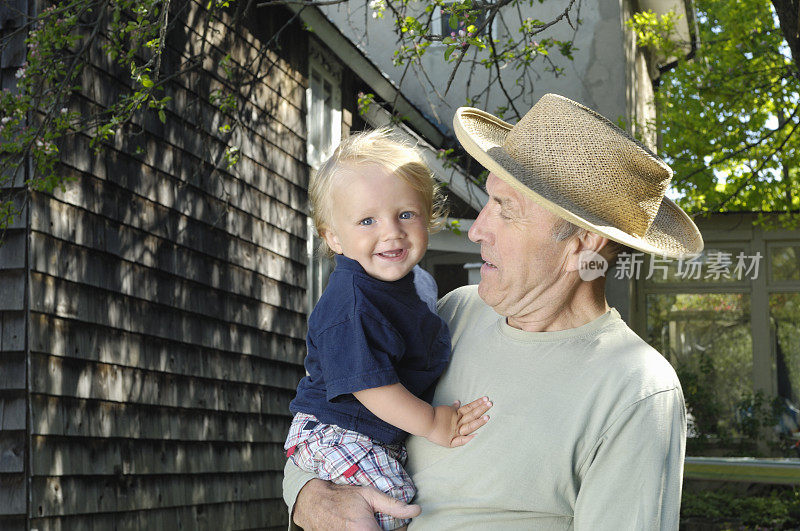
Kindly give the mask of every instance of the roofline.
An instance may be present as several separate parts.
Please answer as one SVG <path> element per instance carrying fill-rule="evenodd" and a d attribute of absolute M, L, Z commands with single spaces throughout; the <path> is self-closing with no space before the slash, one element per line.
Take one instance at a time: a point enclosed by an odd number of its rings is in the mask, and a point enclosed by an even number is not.
<path fill-rule="evenodd" d="M 395 101 L 394 110 L 404 117 L 405 123 L 393 124 L 391 114 L 377 104 L 371 104 L 363 119 L 373 128 L 391 126 L 423 148 L 423 157 L 439 181 L 446 183 L 455 194 L 479 212 L 488 200 L 486 192 L 474 183 L 462 169 L 457 167 L 445 167 L 444 162 L 436 156 L 436 150 L 444 145 L 447 137 L 410 102 L 388 76 L 383 72 L 317 8 L 295 4 L 287 4 L 287 8 L 296 13 L 301 21 L 311 27 L 316 35 L 335 53 L 340 60 L 374 90 L 379 97 L 385 101 Z"/>

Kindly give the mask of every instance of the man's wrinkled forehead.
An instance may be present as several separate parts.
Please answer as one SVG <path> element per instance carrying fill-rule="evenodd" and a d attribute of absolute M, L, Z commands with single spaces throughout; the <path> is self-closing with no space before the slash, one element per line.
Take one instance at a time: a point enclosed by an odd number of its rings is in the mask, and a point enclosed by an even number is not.
<path fill-rule="evenodd" d="M 537 203 L 532 199 L 492 173 L 487 177 L 486 190 L 489 197 L 489 201 L 499 204 L 503 209 L 508 210 L 515 211 L 519 216 L 532 218 L 536 217 L 540 219 L 543 217 L 553 224 L 557 223 L 560 218 Z"/>

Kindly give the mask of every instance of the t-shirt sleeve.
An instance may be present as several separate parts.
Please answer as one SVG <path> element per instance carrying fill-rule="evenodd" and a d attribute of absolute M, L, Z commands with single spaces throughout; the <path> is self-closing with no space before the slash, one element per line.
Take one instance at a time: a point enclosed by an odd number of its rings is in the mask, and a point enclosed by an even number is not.
<path fill-rule="evenodd" d="M 680 388 L 675 388 L 657 393 L 641 400 L 629 407 L 605 432 L 582 468 L 583 475 L 574 512 L 574 527 L 576 531 L 606 529 L 610 530 L 629 529 L 673 530 L 678 528 L 686 433 L 686 418 L 683 398 Z"/>
<path fill-rule="evenodd" d="M 413 268 L 415 289 L 419 297 L 429 308 L 435 314 L 438 294 L 438 286 L 433 276 L 418 265 Z"/>
<path fill-rule="evenodd" d="M 388 322 L 365 313 L 357 313 L 345 321 L 328 328 L 314 339 L 316 347 L 319 351 L 321 368 L 326 384 L 327 400 L 332 401 L 339 397 L 359 391 L 392 384 L 400 382 L 394 366 L 404 353 L 405 345 L 399 334 Z"/>
<path fill-rule="evenodd" d="M 285 464 L 283 484 L 283 497 L 289 512 L 289 530 L 296 530 L 301 529 L 291 521 L 294 507 L 299 493 L 308 481 L 315 479 L 315 475 L 301 469 L 294 464 L 291 459 L 288 459 Z"/>

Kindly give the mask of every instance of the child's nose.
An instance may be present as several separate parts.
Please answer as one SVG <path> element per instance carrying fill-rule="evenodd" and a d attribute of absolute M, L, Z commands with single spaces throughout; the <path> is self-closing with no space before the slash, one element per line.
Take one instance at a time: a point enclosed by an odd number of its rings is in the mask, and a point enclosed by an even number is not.
<path fill-rule="evenodd" d="M 383 240 L 398 239 L 404 237 L 405 233 L 399 220 L 396 219 L 388 221 L 384 226 Z"/>

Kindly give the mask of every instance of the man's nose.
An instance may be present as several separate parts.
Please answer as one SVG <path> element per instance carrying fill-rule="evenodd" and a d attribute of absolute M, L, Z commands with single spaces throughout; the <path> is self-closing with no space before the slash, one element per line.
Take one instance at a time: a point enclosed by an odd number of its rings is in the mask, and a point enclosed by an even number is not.
<path fill-rule="evenodd" d="M 480 211 L 478 216 L 471 226 L 468 232 L 468 236 L 471 241 L 478 243 L 486 240 L 487 233 L 485 226 L 485 222 L 487 214 L 487 206 L 484 206 L 482 210 Z"/>

